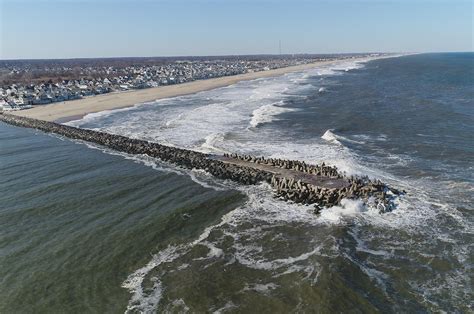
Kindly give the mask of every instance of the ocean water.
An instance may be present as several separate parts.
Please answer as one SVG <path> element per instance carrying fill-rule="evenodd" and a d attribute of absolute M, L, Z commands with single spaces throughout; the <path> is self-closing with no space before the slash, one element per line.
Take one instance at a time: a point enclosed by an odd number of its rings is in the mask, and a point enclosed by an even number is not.
<path fill-rule="evenodd" d="M 340 206 L 324 209 L 320 216 L 313 215 L 311 207 L 274 200 L 267 184 L 249 187 L 214 178 L 201 171 L 184 170 L 145 156 L 132 156 L 26 129 L 0 125 L 0 312 L 275 312 L 344 312 L 356 309 L 362 312 L 470 312 L 474 310 L 472 286 L 474 202 L 474 53 L 424 54 L 358 61 L 342 61 L 306 71 L 235 84 L 224 88 L 134 106 L 130 108 L 92 114 L 69 124 L 211 153 L 234 152 L 302 160 L 312 163 L 327 162 L 350 174 L 366 174 L 407 191 L 392 213 L 379 214 L 357 201 L 346 200 Z"/>

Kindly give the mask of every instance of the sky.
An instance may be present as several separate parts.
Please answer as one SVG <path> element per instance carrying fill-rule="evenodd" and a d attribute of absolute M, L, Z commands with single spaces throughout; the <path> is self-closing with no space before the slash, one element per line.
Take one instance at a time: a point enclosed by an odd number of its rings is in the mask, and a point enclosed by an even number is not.
<path fill-rule="evenodd" d="M 98 57 L 219 55 L 252 54 L 278 54 L 280 40 L 282 53 L 416 52 L 473 51 L 473 2 L 468 0 L 235 0 L 5 0 L 0 0 L 0 59 L 85 58 Z"/>

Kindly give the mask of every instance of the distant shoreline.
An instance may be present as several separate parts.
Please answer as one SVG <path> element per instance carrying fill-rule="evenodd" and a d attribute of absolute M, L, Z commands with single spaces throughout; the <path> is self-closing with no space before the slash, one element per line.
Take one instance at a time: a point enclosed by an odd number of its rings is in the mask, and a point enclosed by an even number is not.
<path fill-rule="evenodd" d="M 48 121 L 55 121 L 61 123 L 82 118 L 86 115 L 92 113 L 129 107 L 142 103 L 155 101 L 156 100 L 192 94 L 199 92 L 227 86 L 243 81 L 282 75 L 288 73 L 310 69 L 319 66 L 336 62 L 340 59 L 323 61 L 306 64 L 264 71 L 215 78 L 184 83 L 137 90 L 133 90 L 121 92 L 115 92 L 93 96 L 81 99 L 36 106 L 33 108 L 20 111 L 11 112 L 11 114 Z"/>

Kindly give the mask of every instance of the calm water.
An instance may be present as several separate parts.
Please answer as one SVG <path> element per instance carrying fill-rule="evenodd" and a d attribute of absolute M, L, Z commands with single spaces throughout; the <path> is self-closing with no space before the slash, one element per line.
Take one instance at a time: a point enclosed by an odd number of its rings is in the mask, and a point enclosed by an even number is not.
<path fill-rule="evenodd" d="M 35 131 L 0 125 L 0 312 L 122 312 L 126 311 L 257 312 L 339 312 L 357 309 L 366 312 L 469 312 L 474 310 L 472 287 L 474 200 L 474 53 L 462 54 L 428 54 L 355 62 L 345 61 L 299 73 L 247 82 L 211 91 L 139 105 L 132 108 L 92 114 L 70 124 L 212 153 L 235 152 L 330 163 L 351 174 L 367 174 L 408 191 L 392 213 L 380 214 L 356 201 L 324 210 L 320 216 L 313 215 L 311 207 L 280 202 L 272 198 L 267 185 L 245 187 L 210 177 L 205 172 L 183 170 L 144 156 L 130 156 Z"/>

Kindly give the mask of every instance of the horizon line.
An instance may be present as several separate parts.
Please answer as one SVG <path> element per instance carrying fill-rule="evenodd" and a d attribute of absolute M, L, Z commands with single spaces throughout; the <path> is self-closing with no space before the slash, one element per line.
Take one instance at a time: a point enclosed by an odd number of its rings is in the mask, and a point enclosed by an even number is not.
<path fill-rule="evenodd" d="M 198 58 L 209 57 L 233 57 L 244 56 L 248 57 L 257 56 L 273 56 L 278 57 L 287 56 L 328 55 L 375 54 L 420 54 L 443 53 L 474 53 L 474 50 L 463 50 L 459 51 L 401 51 L 383 52 L 379 51 L 357 52 L 339 52 L 317 53 L 282 53 L 284 54 L 273 53 L 240 54 L 227 54 L 205 55 L 167 55 L 129 56 L 108 56 L 86 57 L 72 57 L 50 58 L 14 58 L 0 59 L 0 62 L 7 61 L 34 61 L 57 60 L 82 60 L 105 59 L 133 59 L 156 58 L 193 58 L 200 57 Z"/>
<path fill-rule="evenodd" d="M 0 59 L 0 61 L 25 61 L 58 60 L 74 60 L 97 59 L 124 59 L 128 58 L 132 59 L 155 58 L 184 58 L 207 57 L 225 57 L 248 56 L 248 57 L 255 56 L 276 56 L 274 57 L 289 56 L 322 55 L 335 55 L 368 54 L 386 54 L 409 53 L 421 53 L 419 52 L 391 52 L 370 51 L 366 52 L 339 52 L 317 53 L 285 53 L 281 54 L 277 53 L 266 53 L 244 54 L 227 54 L 205 55 L 166 55 L 130 56 L 115 56 L 79 57 L 72 57 L 50 58 L 14 58 Z"/>

